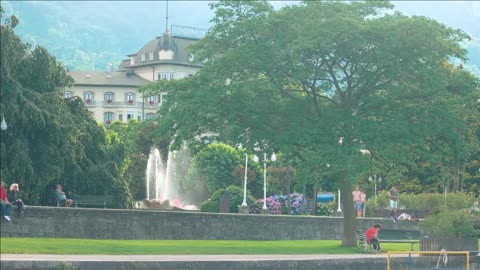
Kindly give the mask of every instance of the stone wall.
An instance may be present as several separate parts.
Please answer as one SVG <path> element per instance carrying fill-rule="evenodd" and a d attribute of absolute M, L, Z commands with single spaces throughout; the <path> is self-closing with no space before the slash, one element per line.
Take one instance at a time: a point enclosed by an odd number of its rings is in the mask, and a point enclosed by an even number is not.
<path fill-rule="evenodd" d="M 233 270 L 265 270 L 280 269 L 323 270 L 382 270 L 386 269 L 386 261 L 384 255 L 377 258 L 342 258 L 302 260 L 297 260 L 293 258 L 290 260 L 247 260 L 249 259 L 227 261 L 221 260 L 199 261 L 138 261 L 134 262 L 120 261 L 86 261 L 64 262 L 41 260 L 25 260 L 21 261 L 5 260 L 1 260 L 1 269 L 18 270 L 48 270 L 65 269 L 88 270 L 127 270 L 131 269 L 154 270 L 160 269 L 165 270 Z M 406 261 L 406 259 L 401 260 Z"/>
<path fill-rule="evenodd" d="M 181 212 L 154 210 L 128 210 L 46 207 L 31 207 L 27 208 L 25 216 L 21 218 L 13 218 L 11 222 L 1 222 L 1 237 L 54 237 L 100 239 L 167 239 L 258 240 L 300 240 L 323 239 L 327 240 L 342 239 L 343 235 L 343 217 L 333 217 L 291 216 L 227 214 L 192 212 Z M 390 220 L 376 218 L 368 219 L 357 219 L 357 228 L 363 230 L 377 223 L 381 224 L 387 229 L 418 230 L 417 222 L 406 221 L 393 224 Z"/>

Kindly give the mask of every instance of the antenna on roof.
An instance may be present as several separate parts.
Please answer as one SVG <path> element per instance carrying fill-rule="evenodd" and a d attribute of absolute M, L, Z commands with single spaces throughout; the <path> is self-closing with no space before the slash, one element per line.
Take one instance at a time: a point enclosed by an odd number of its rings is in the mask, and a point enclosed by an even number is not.
<path fill-rule="evenodd" d="M 165 34 L 166 33 L 170 32 L 168 30 L 168 0 L 166 2 L 166 15 L 165 19 L 166 17 L 166 21 L 165 28 L 166 26 L 165 30 Z"/>

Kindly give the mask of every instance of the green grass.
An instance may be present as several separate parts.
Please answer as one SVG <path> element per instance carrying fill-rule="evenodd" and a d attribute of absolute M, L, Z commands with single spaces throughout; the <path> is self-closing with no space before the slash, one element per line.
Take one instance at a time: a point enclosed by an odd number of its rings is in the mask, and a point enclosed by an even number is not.
<path fill-rule="evenodd" d="M 332 240 L 303 240 L 281 241 L 240 241 L 226 240 L 222 241 L 216 240 L 99 240 L 64 238 L 1 238 L 0 247 L 0 253 L 41 254 L 71 254 L 98 255 L 102 254 L 107 255 L 181 255 L 194 254 L 198 255 L 203 254 L 349 254 L 362 253 L 363 251 L 357 248 L 347 247 L 342 247 L 340 241 Z M 408 251 L 411 244 L 383 244 L 381 249 L 392 251 Z"/>

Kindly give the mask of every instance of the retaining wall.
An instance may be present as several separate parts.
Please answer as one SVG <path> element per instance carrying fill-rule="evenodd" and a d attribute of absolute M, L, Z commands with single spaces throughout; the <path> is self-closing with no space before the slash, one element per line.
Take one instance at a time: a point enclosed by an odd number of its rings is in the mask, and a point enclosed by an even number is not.
<path fill-rule="evenodd" d="M 25 216 L 18 218 L 12 218 L 11 222 L 1 222 L 1 237 L 54 237 L 100 239 L 169 239 L 254 240 L 309 240 L 313 239 L 334 240 L 343 239 L 343 217 L 290 216 L 227 214 L 192 212 L 181 212 L 137 209 L 131 210 L 78 208 L 48 207 L 28 207 Z M 377 223 L 382 224 L 385 229 L 395 229 L 418 230 L 418 223 L 409 221 L 394 223 L 389 220 L 377 218 L 357 219 L 357 228 L 363 230 Z"/>

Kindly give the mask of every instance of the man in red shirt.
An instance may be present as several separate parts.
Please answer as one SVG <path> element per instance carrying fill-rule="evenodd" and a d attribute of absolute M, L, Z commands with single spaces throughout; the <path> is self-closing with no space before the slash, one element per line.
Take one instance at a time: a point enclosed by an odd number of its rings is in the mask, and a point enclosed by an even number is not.
<path fill-rule="evenodd" d="M 1 207 L 0 211 L 3 216 L 6 219 L 4 220 L 10 221 L 10 215 L 12 207 L 13 206 L 9 203 L 5 187 L 5 183 L 2 181 L 0 181 L 0 207 Z"/>
<path fill-rule="evenodd" d="M 366 230 L 365 234 L 367 239 L 367 243 L 370 244 L 372 244 L 374 249 L 378 252 L 380 251 L 380 245 L 378 237 L 378 232 L 379 232 L 381 228 L 381 224 L 377 224 L 372 227 Z"/>

